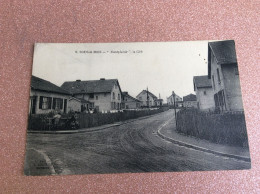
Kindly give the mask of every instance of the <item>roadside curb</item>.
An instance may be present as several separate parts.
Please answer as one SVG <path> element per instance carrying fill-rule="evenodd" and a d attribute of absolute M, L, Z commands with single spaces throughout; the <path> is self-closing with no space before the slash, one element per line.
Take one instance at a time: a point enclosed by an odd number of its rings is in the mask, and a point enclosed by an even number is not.
<path fill-rule="evenodd" d="M 105 126 L 100 126 L 89 128 L 75 130 L 59 131 L 27 131 L 27 133 L 31 133 L 48 134 L 65 134 L 82 133 L 93 132 L 102 130 L 117 126 L 119 126 L 133 122 L 139 120 L 141 120 L 155 116 L 164 112 L 167 112 L 165 111 L 151 115 L 146 116 L 134 119 L 128 120 L 122 122 L 118 122 L 113 124 L 108 124 Z"/>
<path fill-rule="evenodd" d="M 214 154 L 216 155 L 229 157 L 232 158 L 242 160 L 246 162 L 251 162 L 251 159 L 247 157 L 236 155 L 224 153 L 216 151 L 201 147 L 190 144 L 170 138 L 164 135 L 159 131 L 161 130 L 160 128 L 157 132 L 157 135 L 162 138 L 171 142 L 175 144 L 179 144 L 178 145 L 193 149 L 200 151 L 201 151 Z"/>

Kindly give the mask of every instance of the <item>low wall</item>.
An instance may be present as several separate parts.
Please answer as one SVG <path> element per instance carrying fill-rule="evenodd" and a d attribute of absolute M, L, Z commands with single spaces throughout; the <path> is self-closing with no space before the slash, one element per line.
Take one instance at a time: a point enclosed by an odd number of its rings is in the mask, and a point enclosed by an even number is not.
<path fill-rule="evenodd" d="M 194 136 L 199 138 L 208 140 L 215 143 L 226 144 L 237 146 L 248 147 L 248 143 L 246 127 L 245 118 L 243 112 L 238 112 L 218 114 L 202 112 L 196 109 L 188 109 L 184 110 L 180 110 L 177 114 L 177 126 L 176 128 L 178 132 L 188 135 Z"/>

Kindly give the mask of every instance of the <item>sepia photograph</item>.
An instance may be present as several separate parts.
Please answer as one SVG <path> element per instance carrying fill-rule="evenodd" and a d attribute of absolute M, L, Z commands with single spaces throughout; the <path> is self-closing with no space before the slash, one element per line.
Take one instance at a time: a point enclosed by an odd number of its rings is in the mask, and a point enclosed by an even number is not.
<path fill-rule="evenodd" d="M 234 40 L 214 41 L 156 42 L 116 43 L 35 43 L 29 101 L 28 120 L 24 174 L 30 176 L 55 175 L 93 174 L 124 173 L 167 172 L 229 170 L 242 170 L 251 168 L 251 163 L 243 103 L 239 77 L 239 69 Z"/>

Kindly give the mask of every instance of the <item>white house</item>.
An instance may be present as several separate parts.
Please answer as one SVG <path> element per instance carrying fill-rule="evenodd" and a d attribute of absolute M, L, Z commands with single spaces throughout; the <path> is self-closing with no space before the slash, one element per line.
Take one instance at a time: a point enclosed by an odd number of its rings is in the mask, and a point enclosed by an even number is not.
<path fill-rule="evenodd" d="M 210 110 L 214 110 L 215 106 L 214 100 L 214 96 L 212 86 L 211 80 L 209 79 L 207 75 L 203 76 L 194 76 L 193 79 L 194 86 L 194 90 L 196 94 L 197 101 L 197 105 L 199 109 L 205 111 Z"/>
<path fill-rule="evenodd" d="M 213 91 L 215 106 L 217 108 L 221 111 L 243 111 L 243 107 L 241 89 L 240 85 L 238 68 L 235 47 L 235 42 L 232 40 L 223 41 L 211 42 L 208 43 L 208 76 L 212 83 Z"/>
<path fill-rule="evenodd" d="M 153 94 L 147 90 L 144 90 L 142 91 L 138 94 L 136 98 L 141 101 L 141 106 L 147 106 L 149 107 L 158 105 L 156 104 L 156 100 L 159 99 Z"/>
<path fill-rule="evenodd" d="M 121 89 L 119 83 L 117 79 L 106 79 L 102 78 L 99 80 L 95 80 L 83 81 L 79 80 L 67 82 L 64 82 L 61 87 L 62 88 L 70 92 L 73 96 L 74 97 L 81 99 L 83 99 L 90 102 L 95 109 L 100 112 L 108 111 L 113 110 L 117 110 L 121 109 L 121 102 L 122 102 L 121 98 L 122 94 Z"/>
<path fill-rule="evenodd" d="M 32 114 L 46 114 L 50 112 L 54 112 L 54 111 L 62 113 L 67 113 L 68 111 L 67 107 L 68 103 L 68 100 L 71 96 L 69 92 L 52 83 L 48 81 L 32 75 L 31 80 L 30 100 L 29 109 L 29 113 Z"/>

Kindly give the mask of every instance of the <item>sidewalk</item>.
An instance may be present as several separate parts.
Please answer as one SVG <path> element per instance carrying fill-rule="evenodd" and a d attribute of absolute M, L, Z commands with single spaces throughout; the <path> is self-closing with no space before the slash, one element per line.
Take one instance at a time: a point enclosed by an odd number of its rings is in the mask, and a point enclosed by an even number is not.
<path fill-rule="evenodd" d="M 249 149 L 247 148 L 237 147 L 212 143 L 206 140 L 203 140 L 195 137 L 189 136 L 187 136 L 183 134 L 178 133 L 172 126 L 175 126 L 174 120 L 170 120 L 172 121 L 167 125 L 158 130 L 157 133 L 160 137 L 166 140 L 179 145 L 197 150 L 206 152 L 218 155 L 223 156 L 229 157 L 242 160 L 247 162 L 251 162 L 250 157 Z"/>

